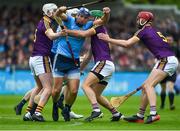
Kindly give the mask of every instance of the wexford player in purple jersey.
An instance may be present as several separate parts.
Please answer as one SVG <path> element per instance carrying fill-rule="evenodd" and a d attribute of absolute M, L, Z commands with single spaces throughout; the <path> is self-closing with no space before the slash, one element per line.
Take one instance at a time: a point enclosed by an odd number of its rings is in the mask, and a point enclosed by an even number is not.
<path fill-rule="evenodd" d="M 168 76 L 172 76 L 175 72 L 177 68 L 178 64 L 178 61 L 174 54 L 171 50 L 166 38 L 155 28 L 151 26 L 154 18 L 153 14 L 151 12 L 143 11 L 139 13 L 137 17 L 137 24 L 140 30 L 137 31 L 134 36 L 127 40 L 123 40 L 110 38 L 107 34 L 103 34 L 103 33 L 98 34 L 99 39 L 124 47 L 129 47 L 137 43 L 141 40 L 144 44 L 150 51 L 155 57 L 158 61 L 156 63 L 149 76 L 142 85 L 143 89 L 141 102 L 139 112 L 131 117 L 129 117 L 123 118 L 127 121 L 132 122 L 144 122 L 144 116 L 147 105 L 150 104 L 150 114 L 147 118 L 145 122 L 147 124 L 151 123 L 160 119 L 160 115 L 157 114 L 156 105 L 156 94 L 154 88 L 161 81 Z"/>
<path fill-rule="evenodd" d="M 81 69 L 83 69 L 90 59 L 93 54 L 95 65 L 92 69 L 83 83 L 83 89 L 90 102 L 92 106 L 93 111 L 89 117 L 84 120 L 89 121 L 91 121 L 96 118 L 101 117 L 102 113 L 99 107 L 99 104 L 103 106 L 107 109 L 112 113 L 112 117 L 111 121 L 117 121 L 121 118 L 122 114 L 118 112 L 102 94 L 103 91 L 106 87 L 110 78 L 111 78 L 113 71 L 114 73 L 115 68 L 110 55 L 110 50 L 109 43 L 98 39 L 97 34 L 100 33 L 107 33 L 107 30 L 105 26 L 101 25 L 97 25 L 88 30 L 84 31 L 76 30 L 63 30 L 70 35 L 71 35 L 79 37 L 87 37 L 91 36 L 91 50 L 89 54 L 84 59 L 83 63 L 81 65 Z M 93 10 L 90 12 L 93 20 L 102 18 L 103 14 L 104 13 L 100 10 Z"/>
<path fill-rule="evenodd" d="M 63 35 L 62 34 L 61 32 L 53 33 L 55 32 L 58 25 L 57 19 L 56 21 L 55 18 L 55 13 L 57 9 L 57 6 L 53 3 L 49 3 L 44 5 L 42 11 L 43 9 L 44 14 L 43 18 L 40 20 L 37 26 L 35 33 L 35 39 L 33 45 L 33 51 L 31 56 L 29 62 L 30 67 L 36 81 L 37 86 L 33 91 L 30 98 L 26 113 L 23 118 L 24 121 L 32 120 L 39 121 L 44 121 L 44 119 L 41 113 L 49 98 L 51 94 L 52 90 L 52 76 L 50 58 L 51 49 L 53 40 Z M 31 114 L 30 112 L 32 108 L 34 102 L 34 98 L 41 90 L 42 88 L 43 90 L 39 102 L 34 114 Z"/>

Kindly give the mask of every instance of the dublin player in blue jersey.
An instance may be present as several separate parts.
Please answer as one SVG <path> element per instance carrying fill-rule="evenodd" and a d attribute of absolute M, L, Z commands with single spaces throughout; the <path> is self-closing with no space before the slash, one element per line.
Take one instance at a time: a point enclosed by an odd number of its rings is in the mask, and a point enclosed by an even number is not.
<path fill-rule="evenodd" d="M 52 94 L 53 100 L 53 105 L 57 104 L 57 101 L 59 97 L 59 94 L 61 90 L 61 86 L 63 81 L 65 77 L 68 79 L 68 95 L 65 95 L 65 106 L 63 110 L 62 109 L 62 114 L 64 118 L 65 121 L 69 121 L 70 117 L 69 113 L 74 102 L 76 98 L 78 92 L 80 75 L 80 69 L 79 56 L 81 48 L 84 42 L 85 38 L 73 36 L 67 36 L 65 37 L 61 37 L 59 41 L 58 47 L 56 53 L 54 65 L 54 70 L 53 74 L 54 80 L 54 85 Z M 70 30 L 86 30 L 97 24 L 102 24 L 106 22 L 109 17 L 109 8 L 104 8 L 104 16 L 102 19 L 94 21 L 89 21 L 90 14 L 88 9 L 86 8 L 80 8 L 79 12 L 75 18 L 66 14 L 66 7 L 60 7 L 57 11 L 57 16 L 61 17 L 63 21 L 65 27 Z"/>
<path fill-rule="evenodd" d="M 101 33 L 97 35 L 99 38 L 108 42 L 112 44 L 115 44 L 124 47 L 129 47 L 137 43 L 141 40 L 144 44 L 154 56 L 157 60 L 157 61 L 149 76 L 145 81 L 142 86 L 143 88 L 142 97 L 139 112 L 131 117 L 129 117 L 125 118 L 126 121 L 133 122 L 144 122 L 144 116 L 146 108 L 149 102 L 150 108 L 150 114 L 147 118 L 145 122 L 147 124 L 151 123 L 160 119 L 160 115 L 157 114 L 156 105 L 156 95 L 154 87 L 160 82 L 168 76 L 172 76 L 175 72 L 178 66 L 178 61 L 173 51 L 171 50 L 166 38 L 155 28 L 152 25 L 152 24 L 154 17 L 152 13 L 147 11 L 143 11 L 139 13 L 137 17 L 137 24 L 139 29 L 135 34 L 134 36 L 127 40 L 115 39 L 111 38 L 106 34 Z"/>

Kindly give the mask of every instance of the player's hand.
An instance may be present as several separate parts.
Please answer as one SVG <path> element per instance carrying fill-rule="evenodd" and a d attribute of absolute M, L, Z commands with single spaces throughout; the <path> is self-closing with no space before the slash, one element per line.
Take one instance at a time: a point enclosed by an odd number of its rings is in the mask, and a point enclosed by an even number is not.
<path fill-rule="evenodd" d="M 62 6 L 58 8 L 59 11 L 65 13 L 67 9 L 67 7 L 66 6 Z"/>
<path fill-rule="evenodd" d="M 67 33 L 66 32 L 62 30 L 60 33 L 61 36 L 67 36 Z"/>
<path fill-rule="evenodd" d="M 105 14 L 109 14 L 111 10 L 110 9 L 109 7 L 104 7 L 103 10 L 104 15 Z"/>
<path fill-rule="evenodd" d="M 102 33 L 98 33 L 97 35 L 99 39 L 109 42 L 110 38 L 108 34 Z"/>

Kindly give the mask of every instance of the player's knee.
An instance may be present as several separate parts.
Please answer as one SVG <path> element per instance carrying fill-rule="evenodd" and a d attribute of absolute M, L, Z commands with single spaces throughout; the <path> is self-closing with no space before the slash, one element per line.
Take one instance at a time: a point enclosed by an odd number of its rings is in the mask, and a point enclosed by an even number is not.
<path fill-rule="evenodd" d="M 47 92 L 48 97 L 49 96 L 52 95 L 52 89 L 48 89 Z"/>
<path fill-rule="evenodd" d="M 83 89 L 85 89 L 89 87 L 89 86 L 85 81 L 82 85 Z"/>
<path fill-rule="evenodd" d="M 70 90 L 72 95 L 76 95 L 78 93 L 78 89 L 75 88 Z"/>
<path fill-rule="evenodd" d="M 52 94 L 53 96 L 57 94 L 60 94 L 60 90 L 56 88 L 55 87 L 52 91 Z"/>
<path fill-rule="evenodd" d="M 87 87 L 86 83 L 83 83 L 82 86 L 83 90 Z"/>
<path fill-rule="evenodd" d="M 144 85 L 143 83 L 143 88 L 146 93 L 147 91 L 150 87 L 149 85 L 145 83 Z"/>

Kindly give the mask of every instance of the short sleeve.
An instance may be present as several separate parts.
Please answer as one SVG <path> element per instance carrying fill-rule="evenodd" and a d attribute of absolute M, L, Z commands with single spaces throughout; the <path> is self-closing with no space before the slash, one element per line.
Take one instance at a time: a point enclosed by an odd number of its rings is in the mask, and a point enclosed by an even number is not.
<path fill-rule="evenodd" d="M 142 39 L 143 35 L 144 37 L 144 33 L 143 29 L 141 29 L 139 30 L 133 35 L 139 38 L 140 39 Z"/>
<path fill-rule="evenodd" d="M 64 20 L 63 22 L 64 26 L 69 27 L 71 26 L 71 22 L 74 18 L 71 16 L 67 15 L 67 20 Z"/>

